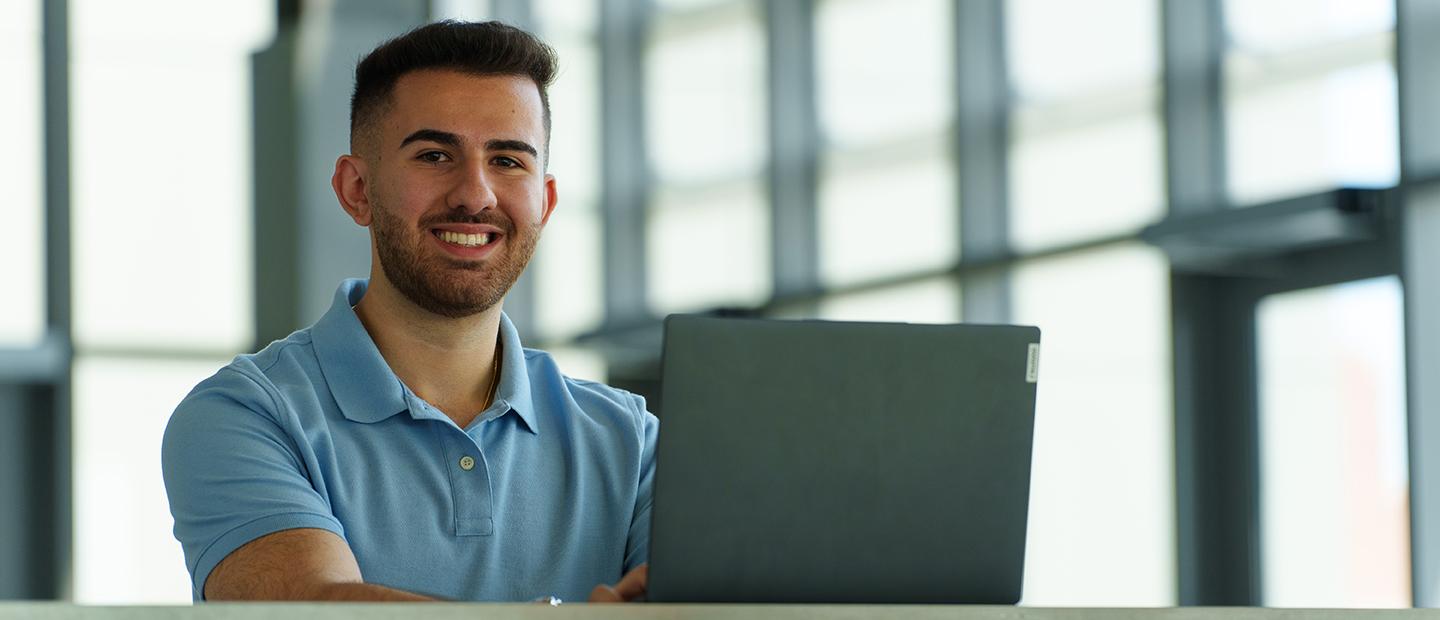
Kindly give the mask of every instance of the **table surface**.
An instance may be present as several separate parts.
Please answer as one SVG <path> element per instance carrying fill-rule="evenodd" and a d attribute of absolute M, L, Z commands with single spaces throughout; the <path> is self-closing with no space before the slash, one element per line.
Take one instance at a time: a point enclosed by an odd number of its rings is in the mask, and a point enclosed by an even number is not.
<path fill-rule="evenodd" d="M 1053 608 L 1002 606 L 896 605 L 677 605 L 662 604 L 606 605 L 567 604 L 553 607 L 535 604 L 443 603 L 210 603 L 194 606 L 93 607 L 62 603 L 0 602 L 0 620 L 282 620 L 295 617 L 315 620 L 412 618 L 428 620 L 490 619 L 509 620 L 592 620 L 638 620 L 690 618 L 712 620 L 738 618 L 788 620 L 828 619 L 851 620 L 886 618 L 917 620 L 1194 620 L 1211 619 L 1228 620 L 1355 619 L 1440 618 L 1440 609 L 1364 610 L 1247 608 Z"/>

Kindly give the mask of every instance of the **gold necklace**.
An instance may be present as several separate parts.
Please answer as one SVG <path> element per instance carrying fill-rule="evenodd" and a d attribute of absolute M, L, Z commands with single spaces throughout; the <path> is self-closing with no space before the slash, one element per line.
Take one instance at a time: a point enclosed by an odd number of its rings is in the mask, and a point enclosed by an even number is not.
<path fill-rule="evenodd" d="M 482 410 L 487 410 L 493 405 L 498 385 L 498 377 L 500 366 L 500 349 L 497 345 L 494 355 L 494 361 L 492 367 L 492 379 L 488 390 L 486 403 Z"/>

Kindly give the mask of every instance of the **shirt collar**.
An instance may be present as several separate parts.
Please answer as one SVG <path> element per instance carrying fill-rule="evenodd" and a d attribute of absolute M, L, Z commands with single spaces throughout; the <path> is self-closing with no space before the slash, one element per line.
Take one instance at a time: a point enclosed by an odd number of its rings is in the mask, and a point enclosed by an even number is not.
<path fill-rule="evenodd" d="M 413 396 L 389 367 L 353 309 L 367 290 L 369 280 L 359 278 L 344 280 L 337 289 L 332 306 L 310 331 L 321 370 L 342 413 L 349 420 L 361 423 L 376 423 L 410 409 Z M 509 410 L 514 410 L 532 433 L 538 433 L 524 351 L 517 331 L 512 322 L 502 313 L 500 321 L 499 336 L 502 347 L 500 384 L 496 387 L 495 401 L 484 418 L 498 417 Z"/>

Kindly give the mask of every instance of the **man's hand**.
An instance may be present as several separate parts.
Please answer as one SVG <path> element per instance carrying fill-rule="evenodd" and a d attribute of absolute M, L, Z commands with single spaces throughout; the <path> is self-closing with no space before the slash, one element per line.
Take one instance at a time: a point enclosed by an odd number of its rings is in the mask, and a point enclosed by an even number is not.
<path fill-rule="evenodd" d="M 600 585 L 596 586 L 590 595 L 589 602 L 596 603 L 607 603 L 630 602 L 634 601 L 645 595 L 648 581 L 648 564 L 642 564 L 627 574 L 614 586 Z"/>

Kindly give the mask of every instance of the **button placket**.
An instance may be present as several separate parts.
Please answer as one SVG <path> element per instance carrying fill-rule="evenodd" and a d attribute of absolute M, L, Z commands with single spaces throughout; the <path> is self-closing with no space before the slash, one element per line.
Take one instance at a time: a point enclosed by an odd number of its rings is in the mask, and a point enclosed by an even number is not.
<path fill-rule="evenodd" d="M 493 532 L 493 504 L 488 469 L 483 454 L 467 434 L 452 428 L 444 432 L 446 468 L 451 472 L 450 477 L 455 517 L 456 536 L 490 536 Z"/>

